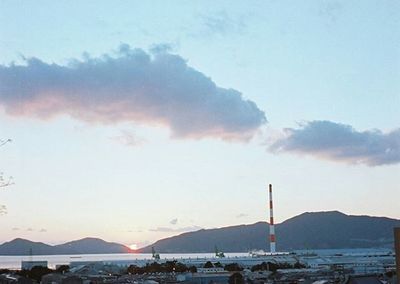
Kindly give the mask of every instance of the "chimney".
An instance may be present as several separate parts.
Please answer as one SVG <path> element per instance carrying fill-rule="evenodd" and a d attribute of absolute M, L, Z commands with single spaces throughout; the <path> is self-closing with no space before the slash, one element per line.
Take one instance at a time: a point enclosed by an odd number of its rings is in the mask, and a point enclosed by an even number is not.
<path fill-rule="evenodd" d="M 271 253 L 275 253 L 276 252 L 276 248 L 275 229 L 274 225 L 273 208 L 272 189 L 272 184 L 269 184 L 269 200 L 270 218 L 270 251 Z"/>
<path fill-rule="evenodd" d="M 398 228 L 394 228 L 394 240 L 395 246 L 396 264 L 396 270 L 397 280 L 397 284 L 400 284 L 400 227 L 396 227 Z"/>

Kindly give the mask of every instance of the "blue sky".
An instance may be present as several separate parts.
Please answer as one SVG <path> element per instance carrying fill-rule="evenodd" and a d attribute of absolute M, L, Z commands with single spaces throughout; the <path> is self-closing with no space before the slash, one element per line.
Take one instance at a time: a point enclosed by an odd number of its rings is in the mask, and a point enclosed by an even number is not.
<path fill-rule="evenodd" d="M 7 213 L 0 216 L 2 231 L 0 243 L 18 236 L 53 243 L 89 236 L 96 236 L 121 243 L 142 245 L 183 231 L 255 222 L 267 219 L 266 185 L 273 182 L 277 222 L 306 211 L 339 210 L 349 214 L 377 215 L 398 218 L 400 145 L 400 95 L 399 3 L 394 1 L 253 1 L 240 3 L 207 1 L 92 1 L 0 1 L 0 126 L 2 138 L 12 138 L 13 142 L 1 147 L 0 167 L 5 176 L 14 175 L 15 184 L 0 191 L 0 204 L 7 205 Z"/>

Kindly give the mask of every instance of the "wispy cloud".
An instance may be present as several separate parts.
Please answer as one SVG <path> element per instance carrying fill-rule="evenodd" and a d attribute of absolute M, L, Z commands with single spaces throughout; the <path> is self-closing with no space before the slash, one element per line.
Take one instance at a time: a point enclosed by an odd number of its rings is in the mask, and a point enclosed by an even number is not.
<path fill-rule="evenodd" d="M 58 115 L 67 115 L 86 122 L 110 124 L 121 122 L 137 122 L 162 125 L 169 128 L 173 137 L 198 139 L 208 137 L 230 140 L 246 141 L 252 137 L 260 126 L 266 122 L 265 115 L 254 102 L 244 99 L 241 93 L 237 90 L 218 87 L 209 77 L 189 66 L 182 57 L 170 53 L 163 48 L 148 53 L 141 49 L 134 49 L 123 43 L 115 53 L 107 54 L 94 59 L 87 54 L 83 60 L 72 60 L 68 66 L 47 63 L 37 58 L 26 59 L 26 65 L 0 65 L 0 103 L 9 115 L 35 117 L 42 119 L 49 119 Z"/>
<path fill-rule="evenodd" d="M 289 128 L 284 130 L 285 135 L 269 146 L 269 150 L 276 153 L 287 152 L 310 155 L 325 159 L 353 164 L 364 164 L 368 166 L 377 166 L 382 165 L 395 164 L 400 162 L 400 127 L 395 130 L 385 133 L 379 130 L 358 131 L 349 125 L 342 124 L 329 121 L 313 121 L 301 124 L 298 129 Z"/>
<path fill-rule="evenodd" d="M 0 139 L 0 146 L 2 146 L 10 142 L 12 142 L 12 140 L 10 139 Z"/>
<path fill-rule="evenodd" d="M 235 17 L 229 14 L 225 11 L 220 11 L 210 14 L 203 14 L 199 16 L 202 24 L 203 29 L 200 33 L 203 35 L 220 35 L 224 36 L 228 34 L 236 33 L 243 33 L 246 28 L 246 24 L 243 16 L 239 17 Z"/>
<path fill-rule="evenodd" d="M 13 231 L 19 231 L 21 229 L 17 227 L 13 227 L 12 230 Z"/>
<path fill-rule="evenodd" d="M 48 232 L 46 231 L 48 230 L 43 228 L 38 231 L 42 233 Z"/>
<path fill-rule="evenodd" d="M 33 228 L 27 228 L 26 231 L 32 232 L 33 230 L 34 232 Z"/>
<path fill-rule="evenodd" d="M 248 214 L 242 213 L 239 214 L 235 216 L 238 218 L 243 218 L 248 216 Z"/>
<path fill-rule="evenodd" d="M 173 218 L 175 219 L 172 219 L 169 223 L 173 225 L 176 225 L 178 223 L 178 219 L 177 218 Z"/>
<path fill-rule="evenodd" d="M 159 227 L 151 229 L 149 229 L 149 231 L 156 232 L 185 232 L 196 231 L 202 229 L 202 227 L 196 226 L 190 226 L 188 227 L 175 228 L 165 227 Z"/>
<path fill-rule="evenodd" d="M 5 205 L 0 205 L 0 217 L 2 215 L 6 215 L 7 213 L 7 209 Z"/>
<path fill-rule="evenodd" d="M 14 184 L 13 178 L 12 176 L 8 177 L 5 177 L 3 172 L 0 172 L 0 188 L 5 188 L 9 186 Z"/>
<path fill-rule="evenodd" d="M 142 233 L 143 231 L 143 229 L 141 228 L 137 228 L 133 229 L 128 229 L 127 232 L 132 233 Z"/>
<path fill-rule="evenodd" d="M 343 5 L 340 1 L 332 0 L 326 0 L 318 2 L 319 8 L 319 15 L 323 18 L 327 19 L 330 22 L 336 22 L 343 9 Z"/>
<path fill-rule="evenodd" d="M 115 141 L 117 141 L 116 142 L 126 146 L 137 147 L 135 146 L 140 146 L 146 143 L 146 140 L 136 135 L 134 132 L 126 130 L 122 130 L 119 135 L 110 138 Z"/>
<path fill-rule="evenodd" d="M 147 246 L 151 244 L 151 242 L 147 240 L 143 241 L 141 241 L 137 243 L 138 248 L 141 248 Z"/>

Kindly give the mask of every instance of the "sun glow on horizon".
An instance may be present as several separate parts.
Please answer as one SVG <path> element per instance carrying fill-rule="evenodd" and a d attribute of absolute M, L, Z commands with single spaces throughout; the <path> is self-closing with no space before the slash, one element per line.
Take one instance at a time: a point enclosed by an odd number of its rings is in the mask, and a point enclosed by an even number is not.
<path fill-rule="evenodd" d="M 137 244 L 132 244 L 128 246 L 129 248 L 133 250 L 137 250 L 138 248 Z"/>

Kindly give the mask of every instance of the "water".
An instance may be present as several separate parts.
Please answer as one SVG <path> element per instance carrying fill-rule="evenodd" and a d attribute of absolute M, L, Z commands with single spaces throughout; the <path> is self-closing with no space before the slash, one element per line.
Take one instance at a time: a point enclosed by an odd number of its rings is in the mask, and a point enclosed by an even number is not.
<path fill-rule="evenodd" d="M 56 265 L 68 264 L 73 261 L 123 261 L 123 262 L 131 260 L 133 261 L 138 260 L 152 259 L 152 254 L 140 254 L 128 253 L 126 254 L 92 254 L 70 255 L 52 255 L 18 256 L 0 256 L 0 268 L 15 269 L 21 269 L 21 261 L 48 261 L 48 266 L 51 268 L 55 268 Z M 210 258 L 216 255 L 213 253 L 191 253 L 189 254 L 161 254 L 161 258 L 172 259 L 178 260 L 182 258 Z M 248 253 L 224 253 L 228 257 L 235 257 L 248 256 Z"/>
<path fill-rule="evenodd" d="M 311 250 L 313 249 L 305 250 L 295 250 L 294 252 L 298 254 L 311 253 L 315 253 L 320 256 L 331 256 L 337 254 L 349 254 L 353 255 L 364 254 L 385 254 L 393 252 L 393 250 L 392 249 L 384 248 L 354 248 L 352 249 L 323 249 Z"/>
<path fill-rule="evenodd" d="M 17 269 L 21 269 L 21 261 L 27 261 L 31 260 L 36 261 L 48 261 L 49 268 L 55 268 L 55 265 L 68 264 L 73 261 L 119 261 L 126 262 L 140 260 L 151 259 L 151 254 L 132 254 L 93 254 L 71 255 L 52 255 L 30 256 L 0 256 L 0 268 Z M 338 254 L 385 254 L 393 251 L 389 249 L 367 249 L 335 249 L 313 250 L 296 250 L 295 253 L 315 253 L 321 256 L 326 256 Z M 161 254 L 161 259 L 173 259 L 178 260 L 184 258 L 211 258 L 215 256 L 214 253 L 189 253 L 187 254 Z M 231 258 L 249 256 L 249 253 L 225 253 L 226 257 L 233 257 Z"/>

